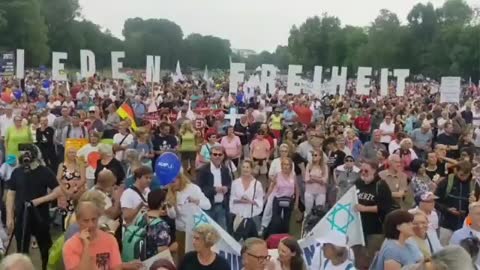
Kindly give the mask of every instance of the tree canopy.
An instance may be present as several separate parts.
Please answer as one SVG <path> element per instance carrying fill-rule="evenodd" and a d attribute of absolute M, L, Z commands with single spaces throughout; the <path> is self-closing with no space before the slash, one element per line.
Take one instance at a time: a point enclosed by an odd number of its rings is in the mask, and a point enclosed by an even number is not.
<path fill-rule="evenodd" d="M 94 23 L 83 18 L 78 0 L 0 0 L 0 51 L 6 51 L 21 48 L 25 49 L 27 66 L 50 65 L 51 51 L 62 51 L 70 53 L 67 65 L 77 67 L 80 63 L 80 49 L 91 49 L 96 55 L 97 68 L 110 67 L 110 51 L 122 50 L 126 52 L 125 66 L 136 68 L 145 68 L 145 55 L 160 55 L 163 68 L 173 68 L 178 59 L 185 66 L 202 69 L 203 67 L 228 69 L 230 56 L 233 61 L 245 62 L 248 68 L 255 68 L 262 64 L 273 64 L 282 69 L 287 69 L 288 64 L 299 64 L 304 66 L 305 71 L 312 69 L 316 65 L 321 65 L 327 68 L 334 66 L 345 66 L 354 71 L 359 66 L 371 66 L 375 68 L 409 68 L 412 74 L 422 74 L 432 77 L 445 75 L 471 77 L 478 80 L 480 75 L 480 10 L 472 8 L 462 0 L 448 0 L 440 7 L 436 8 L 430 3 L 419 3 L 412 7 L 404 23 L 396 14 L 388 10 L 383 9 L 370 25 L 363 27 L 342 24 L 339 18 L 325 13 L 308 19 L 300 25 L 291 27 L 287 46 L 278 46 L 274 52 L 264 51 L 246 58 L 233 54 L 229 40 L 213 36 L 205 36 L 195 33 L 185 36 L 180 26 L 169 20 L 158 18 L 152 19 L 130 18 L 125 21 L 123 31 L 123 41 Z"/>

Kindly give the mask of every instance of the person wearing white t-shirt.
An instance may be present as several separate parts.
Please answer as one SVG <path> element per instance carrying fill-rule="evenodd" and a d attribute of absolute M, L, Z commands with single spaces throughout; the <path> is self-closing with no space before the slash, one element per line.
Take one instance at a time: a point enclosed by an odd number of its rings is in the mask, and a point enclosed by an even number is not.
<path fill-rule="evenodd" d="M 392 114 L 388 112 L 385 116 L 384 121 L 380 124 L 379 129 L 381 130 L 382 134 L 380 141 L 381 143 L 385 144 L 388 149 L 388 145 L 392 140 L 395 130 L 395 125 L 392 120 Z"/>
<path fill-rule="evenodd" d="M 133 135 L 132 134 L 128 132 L 128 123 L 125 121 L 121 121 L 119 124 L 119 132 L 114 135 L 113 138 L 113 148 L 115 151 L 115 158 L 120 161 L 124 161 L 124 153 L 127 148 L 133 143 L 134 139 Z"/>
<path fill-rule="evenodd" d="M 150 191 L 149 187 L 150 187 L 152 180 L 153 176 L 153 172 L 151 168 L 146 166 L 142 166 L 133 171 L 135 180 L 134 184 L 129 188 L 124 191 L 120 199 L 121 208 L 122 212 L 122 216 L 125 224 L 132 224 L 139 213 L 141 213 L 147 210 L 147 203 L 146 199 Z"/>
<path fill-rule="evenodd" d="M 0 128 L 1 136 L 4 137 L 5 137 L 7 129 L 12 126 L 14 125 L 14 121 L 13 110 L 11 106 L 12 105 L 8 105 L 5 110 L 5 114 L 1 115 L 0 118 Z"/>

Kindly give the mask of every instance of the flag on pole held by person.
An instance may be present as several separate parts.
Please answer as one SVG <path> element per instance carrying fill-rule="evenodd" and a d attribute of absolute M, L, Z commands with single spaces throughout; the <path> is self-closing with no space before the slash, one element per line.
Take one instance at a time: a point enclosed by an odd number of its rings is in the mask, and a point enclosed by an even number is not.
<path fill-rule="evenodd" d="M 323 243 L 328 243 L 331 236 L 332 231 L 338 234 L 346 235 L 348 246 L 360 245 L 364 245 L 363 229 L 359 213 L 354 208 L 358 201 L 355 187 L 352 187 L 330 210 L 317 224 L 313 229 L 304 239 L 297 240 L 304 253 L 304 258 L 308 269 L 313 270 L 318 270 L 319 263 L 314 261 L 314 257 L 321 260 L 323 256 L 318 256 Z M 187 252 L 193 250 L 193 229 L 203 224 L 209 224 L 213 226 L 220 235 L 220 239 L 213 248 L 215 252 L 226 259 L 230 265 L 232 270 L 242 270 L 241 248 L 240 244 L 202 210 L 197 206 L 193 206 L 191 213 L 186 222 L 186 229 L 185 248 Z M 277 250 L 269 250 L 270 255 L 278 254 Z"/>
<path fill-rule="evenodd" d="M 129 101 L 130 100 L 126 100 L 116 111 L 120 118 L 123 119 L 127 119 L 129 120 L 131 124 L 131 128 L 135 131 L 138 127 L 136 120 L 135 113 Z"/>

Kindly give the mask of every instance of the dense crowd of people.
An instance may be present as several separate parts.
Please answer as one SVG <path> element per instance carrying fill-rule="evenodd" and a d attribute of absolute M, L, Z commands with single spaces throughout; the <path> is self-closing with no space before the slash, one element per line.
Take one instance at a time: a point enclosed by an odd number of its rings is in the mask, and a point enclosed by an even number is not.
<path fill-rule="evenodd" d="M 480 161 L 478 157 L 480 146 L 480 90 L 474 86 L 463 86 L 460 105 L 440 103 L 439 94 L 431 82 L 407 83 L 406 96 L 379 96 L 374 85 L 370 96 L 355 95 L 355 81 L 349 81 L 346 95 L 288 94 L 281 81 L 268 94 L 241 85 L 236 89 L 228 89 L 228 80 L 220 77 L 213 83 L 191 78 L 174 83 L 166 78 L 160 83 L 147 84 L 140 80 L 114 80 L 97 76 L 75 83 L 52 82 L 44 72 L 30 71 L 20 87 L 15 81 L 2 80 L 0 124 L 2 163 L 0 168 L 2 203 L 2 218 L 6 231 L 0 247 L 4 253 L 11 240 L 6 235 L 14 235 L 18 252 L 28 254 L 31 247 L 39 247 L 43 269 L 131 269 L 141 269 L 143 261 L 167 250 L 174 259 L 156 261 L 149 269 L 231 269 L 226 260 L 212 249 L 221 236 L 210 224 L 195 227 L 193 233 L 193 251 L 185 250 L 187 223 L 193 205 L 200 207 L 218 224 L 243 245 L 241 253 L 243 269 L 307 269 L 297 237 L 306 234 L 351 187 L 356 187 L 358 200 L 355 210 L 360 213 L 366 245 L 349 247 L 346 236 L 330 232 L 314 269 L 478 269 L 480 262 L 478 258 L 480 230 Z M 167 151 L 177 154 L 182 163 L 181 172 L 170 185 L 161 186 L 154 173 L 157 158 Z M 28 257 L 15 253 L 2 261 L 2 269 L 33 269 Z M 62 236 L 53 243 L 51 236 L 52 213 L 61 220 Z M 118 110 L 126 104 L 132 113 L 126 118 Z M 267 249 L 278 249 L 278 258 L 271 258 Z"/>

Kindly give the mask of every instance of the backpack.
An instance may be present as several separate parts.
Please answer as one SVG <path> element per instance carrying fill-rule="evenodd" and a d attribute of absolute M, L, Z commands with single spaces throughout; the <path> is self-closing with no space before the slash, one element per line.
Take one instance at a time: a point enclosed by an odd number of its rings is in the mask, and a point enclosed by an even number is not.
<path fill-rule="evenodd" d="M 450 194 L 453 188 L 454 182 L 454 180 L 455 174 L 449 174 L 448 177 L 447 181 L 447 185 L 445 193 L 445 197 L 443 198 L 447 198 Z M 472 179 L 470 181 L 470 193 L 475 190 L 476 181 Z"/>
<path fill-rule="evenodd" d="M 67 127 L 66 137 L 67 139 L 69 138 L 72 127 L 73 126 L 69 124 Z M 82 126 L 80 126 L 81 130 L 82 130 L 82 134 L 83 138 L 87 138 L 85 130 L 86 129 Z"/>
<path fill-rule="evenodd" d="M 138 215 L 134 223 L 126 228 L 123 234 L 122 245 L 122 262 L 129 262 L 137 259 L 142 261 L 146 259 L 147 243 L 147 237 L 148 227 L 156 225 L 162 221 L 159 217 L 149 222 L 147 215 Z"/>

